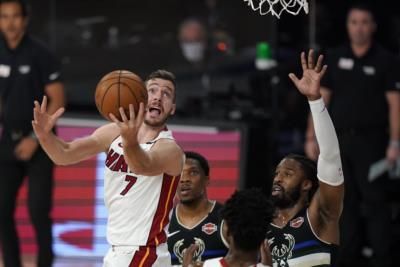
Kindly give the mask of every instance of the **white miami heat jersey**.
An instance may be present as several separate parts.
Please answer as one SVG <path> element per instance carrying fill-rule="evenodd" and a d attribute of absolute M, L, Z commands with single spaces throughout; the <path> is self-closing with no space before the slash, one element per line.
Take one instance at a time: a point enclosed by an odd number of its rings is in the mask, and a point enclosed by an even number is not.
<path fill-rule="evenodd" d="M 122 145 L 122 140 L 120 136 L 113 141 L 109 149 L 105 163 L 105 204 L 108 210 L 107 237 L 108 242 L 112 245 L 121 246 L 154 246 L 166 242 L 166 232 L 168 228 L 169 220 L 177 185 L 180 177 L 167 175 L 162 173 L 154 176 L 148 176 L 138 175 L 130 171 L 127 164 L 124 159 Z M 168 130 L 164 130 L 152 141 L 140 145 L 142 149 L 146 151 L 150 150 L 157 140 L 162 139 L 173 139 L 172 133 Z"/>

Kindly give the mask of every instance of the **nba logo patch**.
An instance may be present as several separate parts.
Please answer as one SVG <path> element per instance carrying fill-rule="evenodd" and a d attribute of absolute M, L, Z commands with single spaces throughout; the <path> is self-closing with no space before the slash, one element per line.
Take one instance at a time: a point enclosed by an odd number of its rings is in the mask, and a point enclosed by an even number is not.
<path fill-rule="evenodd" d="M 212 223 L 207 223 L 202 226 L 202 231 L 208 235 L 210 235 L 217 231 L 218 228 L 216 224 Z"/>
<path fill-rule="evenodd" d="M 304 221 L 304 217 L 298 217 L 290 221 L 290 226 L 293 228 L 298 228 L 302 225 Z"/>

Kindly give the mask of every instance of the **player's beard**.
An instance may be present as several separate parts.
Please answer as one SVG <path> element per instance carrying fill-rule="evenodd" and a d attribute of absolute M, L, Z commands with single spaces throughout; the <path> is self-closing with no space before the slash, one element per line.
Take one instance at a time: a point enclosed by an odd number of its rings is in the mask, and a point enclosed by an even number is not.
<path fill-rule="evenodd" d="M 203 200 L 205 196 L 204 195 L 204 191 L 201 192 L 193 195 L 192 196 L 191 198 L 184 199 L 180 199 L 180 202 L 184 205 L 191 206 L 195 206 Z"/>
<path fill-rule="evenodd" d="M 156 128 L 164 126 L 169 117 L 169 114 L 163 118 L 159 121 L 152 121 L 145 118 L 144 121 L 145 124 L 151 127 Z"/>
<path fill-rule="evenodd" d="M 294 188 L 290 190 L 286 191 L 284 190 L 286 189 L 282 188 L 282 194 L 274 195 L 271 196 L 272 201 L 275 207 L 282 209 L 289 208 L 293 206 L 299 201 L 301 194 L 301 183 Z"/>

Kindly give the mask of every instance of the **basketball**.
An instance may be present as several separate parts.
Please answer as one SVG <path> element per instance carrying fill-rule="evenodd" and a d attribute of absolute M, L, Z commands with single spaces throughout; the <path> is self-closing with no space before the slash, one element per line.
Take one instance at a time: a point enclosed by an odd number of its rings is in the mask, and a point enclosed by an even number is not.
<path fill-rule="evenodd" d="M 96 106 L 101 115 L 108 120 L 111 120 L 108 114 L 112 113 L 117 118 L 121 121 L 121 116 L 119 110 L 120 106 L 124 109 L 127 116 L 129 119 L 129 104 L 133 104 L 136 115 L 139 109 L 139 105 L 142 101 L 147 106 L 147 92 L 143 80 L 135 73 L 125 70 L 115 70 L 103 76 L 96 86 L 95 95 L 95 100 Z"/>

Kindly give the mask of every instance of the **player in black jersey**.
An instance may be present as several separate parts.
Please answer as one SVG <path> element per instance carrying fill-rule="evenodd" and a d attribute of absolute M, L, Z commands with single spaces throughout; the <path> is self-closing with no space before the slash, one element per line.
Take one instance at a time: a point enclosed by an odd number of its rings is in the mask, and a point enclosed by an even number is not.
<path fill-rule="evenodd" d="M 195 253 L 195 261 L 200 262 L 206 259 L 224 256 L 227 252 L 227 248 L 223 240 L 221 219 L 219 215 L 219 211 L 222 205 L 218 202 L 209 200 L 207 196 L 206 188 L 209 183 L 209 165 L 206 159 L 201 155 L 195 152 L 185 152 L 186 159 L 177 191 L 179 202 L 173 210 L 173 212 L 169 227 L 168 246 L 172 259 L 172 264 L 179 267 L 182 263 L 183 255 L 183 251 L 193 243 L 197 244 L 197 249 Z"/>
<path fill-rule="evenodd" d="M 299 80 L 294 74 L 288 74 L 299 91 L 308 98 L 320 152 L 318 160 L 318 166 L 312 161 L 302 156 L 296 155 L 290 155 L 284 158 L 277 166 L 272 188 L 272 198 L 277 211 L 268 233 L 268 238 L 273 260 L 273 266 L 283 267 L 290 266 L 334 266 L 335 251 L 339 242 L 339 219 L 341 214 L 344 192 L 342 168 L 338 143 L 334 127 L 320 93 L 320 81 L 326 70 L 327 66 L 322 66 L 322 54 L 315 65 L 313 51 L 310 49 L 307 60 L 305 53 L 301 53 L 301 62 L 304 76 Z"/>

